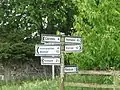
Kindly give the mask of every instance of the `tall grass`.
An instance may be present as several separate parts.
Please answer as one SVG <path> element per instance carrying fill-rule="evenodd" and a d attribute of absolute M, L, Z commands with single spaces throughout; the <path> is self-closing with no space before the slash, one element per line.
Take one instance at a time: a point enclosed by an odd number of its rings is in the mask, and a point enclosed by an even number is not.
<path fill-rule="evenodd" d="M 4 85 L 0 87 L 0 90 L 58 90 L 58 80 L 52 80 L 54 81 L 48 80 L 41 81 L 37 80 L 35 81 L 31 81 L 33 82 L 27 81 L 29 82 L 24 82 L 20 85 L 21 84 L 15 84 L 15 85 L 13 84 L 9 85 L 11 84 L 7 85 Z"/>
<path fill-rule="evenodd" d="M 68 75 L 65 77 L 65 81 L 68 82 L 76 82 L 87 83 L 91 83 L 104 84 L 113 84 L 113 77 L 112 76 L 108 76 L 96 75 L 98 76 L 94 75 L 80 75 L 76 74 L 74 75 Z"/>
<path fill-rule="evenodd" d="M 29 81 L 25 81 L 21 84 L 15 84 L 15 83 L 13 84 L 9 84 L 0 86 L 0 90 L 59 90 L 59 83 L 60 79 L 56 78 L 58 79 L 52 80 L 44 80 L 40 81 L 42 80 Z M 65 78 L 65 82 L 78 82 L 91 83 L 106 84 L 112 84 L 112 79 L 114 79 L 110 76 L 91 76 L 81 75 L 83 76 L 77 75 L 72 75 L 68 76 L 68 74 Z M 111 89 L 102 89 L 98 88 L 100 89 L 92 88 L 88 88 L 72 87 L 65 87 L 65 90 L 113 90 Z"/>

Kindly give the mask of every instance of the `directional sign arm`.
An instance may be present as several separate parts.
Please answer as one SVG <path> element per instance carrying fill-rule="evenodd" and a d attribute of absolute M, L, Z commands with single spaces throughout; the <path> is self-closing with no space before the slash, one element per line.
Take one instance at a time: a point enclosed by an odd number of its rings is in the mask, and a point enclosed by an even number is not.
<path fill-rule="evenodd" d="M 36 45 L 35 48 L 36 52 L 35 50 L 35 55 L 38 56 L 59 56 L 60 54 L 60 46 L 49 45 L 43 46 L 45 45 Z"/>

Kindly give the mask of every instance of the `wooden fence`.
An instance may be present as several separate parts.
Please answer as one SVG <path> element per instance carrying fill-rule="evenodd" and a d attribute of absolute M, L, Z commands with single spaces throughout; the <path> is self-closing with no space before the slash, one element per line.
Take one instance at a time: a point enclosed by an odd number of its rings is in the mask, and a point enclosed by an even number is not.
<path fill-rule="evenodd" d="M 79 87 L 84 88 L 82 87 L 91 88 L 105 88 L 103 89 L 108 88 L 110 88 L 114 90 L 120 90 L 120 86 L 119 83 L 120 85 L 119 80 L 120 82 L 119 78 L 120 80 L 119 74 L 120 76 L 120 71 L 80 71 L 76 74 L 83 75 L 98 75 L 109 76 L 113 76 L 113 84 L 104 84 L 90 83 L 82 83 L 68 82 L 64 82 L 64 85 L 67 86 Z M 69 74 L 71 75 L 70 72 Z"/>

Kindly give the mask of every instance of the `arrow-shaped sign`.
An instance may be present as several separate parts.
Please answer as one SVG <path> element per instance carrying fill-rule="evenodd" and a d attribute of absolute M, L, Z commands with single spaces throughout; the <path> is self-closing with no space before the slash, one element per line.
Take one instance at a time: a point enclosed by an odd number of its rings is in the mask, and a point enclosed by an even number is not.
<path fill-rule="evenodd" d="M 42 46 L 44 45 L 35 45 L 35 56 L 56 56 L 60 55 L 60 46 L 48 45 L 44 46 L 46 45 Z"/>
<path fill-rule="evenodd" d="M 65 43 L 70 43 L 77 44 L 81 44 L 82 42 L 81 43 L 81 38 L 79 37 L 65 37 Z"/>
<path fill-rule="evenodd" d="M 64 68 L 64 72 L 67 73 L 74 73 L 78 72 L 78 67 L 76 66 L 65 66 Z"/>
<path fill-rule="evenodd" d="M 60 43 L 61 39 L 60 41 L 61 37 L 59 36 L 48 34 L 42 34 L 41 37 L 41 43 L 46 43 L 44 42 L 48 43 L 46 42 L 51 43 Z"/>
<path fill-rule="evenodd" d="M 60 65 L 60 58 L 58 57 L 41 57 L 41 65 Z"/>
<path fill-rule="evenodd" d="M 68 52 L 78 52 L 82 51 L 82 45 L 65 45 L 65 51 Z"/>

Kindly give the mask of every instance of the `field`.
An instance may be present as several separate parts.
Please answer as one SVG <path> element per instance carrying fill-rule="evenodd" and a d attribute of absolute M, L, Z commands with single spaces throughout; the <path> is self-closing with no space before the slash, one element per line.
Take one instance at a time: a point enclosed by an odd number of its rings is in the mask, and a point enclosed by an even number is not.
<path fill-rule="evenodd" d="M 14 84 L 4 85 L 0 86 L 0 90 L 59 90 L 59 81 L 60 81 L 58 78 L 54 80 L 41 80 L 43 81 L 38 80 L 32 81 L 22 82 L 22 84 Z M 88 76 L 82 75 L 84 76 L 75 75 L 71 75 L 73 76 L 66 76 L 65 81 L 68 82 L 80 82 L 91 83 L 106 84 L 112 84 L 112 77 L 110 76 Z M 104 89 L 88 88 L 72 87 L 67 86 L 66 88 L 65 86 L 65 90 L 113 90 L 111 89 Z"/>

